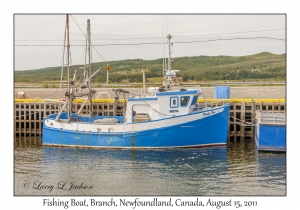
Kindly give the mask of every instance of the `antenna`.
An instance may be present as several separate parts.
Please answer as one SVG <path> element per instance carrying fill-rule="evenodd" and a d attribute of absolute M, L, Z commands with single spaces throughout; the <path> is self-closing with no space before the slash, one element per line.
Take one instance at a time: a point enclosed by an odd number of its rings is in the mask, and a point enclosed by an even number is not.
<path fill-rule="evenodd" d="M 176 76 L 176 72 L 179 72 L 179 70 L 172 70 L 172 66 L 171 65 L 173 62 L 173 58 L 171 58 L 171 46 L 173 46 L 173 42 L 172 44 L 171 41 L 170 41 L 172 37 L 169 33 L 167 37 L 168 39 L 169 52 L 168 65 L 168 69 L 164 71 L 166 71 L 166 73 L 164 78 L 164 82 L 165 90 L 170 90 L 175 87 L 173 86 L 175 85 L 179 85 L 179 84 L 178 80 Z M 174 85 L 173 81 L 173 78 L 175 78 L 176 82 Z"/>
<path fill-rule="evenodd" d="M 172 37 L 169 33 L 167 37 L 168 38 L 169 42 L 168 40 L 169 46 L 169 51 L 168 66 L 168 70 L 171 70 L 171 45 L 172 45 L 170 41 Z"/>

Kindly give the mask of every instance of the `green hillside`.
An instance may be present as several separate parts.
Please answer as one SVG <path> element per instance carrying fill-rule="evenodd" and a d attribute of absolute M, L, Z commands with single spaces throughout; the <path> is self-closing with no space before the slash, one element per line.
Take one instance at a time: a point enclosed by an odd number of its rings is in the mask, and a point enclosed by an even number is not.
<path fill-rule="evenodd" d="M 183 57 L 175 58 L 171 69 L 181 70 L 177 75 L 179 77 L 184 81 L 192 80 L 197 81 L 228 80 L 242 80 L 257 79 L 280 80 L 286 80 L 286 54 L 278 55 L 266 52 L 263 52 L 258 54 L 245 56 L 205 56 Z M 142 73 L 138 70 L 141 69 L 146 70 L 146 75 L 147 79 L 151 80 L 151 78 L 162 77 L 162 59 L 150 60 L 135 59 L 131 60 L 127 60 L 92 63 L 92 71 L 100 68 L 102 69 L 97 75 L 93 82 L 102 83 L 106 81 L 106 66 L 109 62 L 111 69 L 109 79 L 111 83 L 117 83 L 122 81 L 137 82 L 142 82 Z M 19 71 L 14 71 L 15 79 L 14 77 L 15 82 L 37 82 L 60 81 L 61 73 L 61 67 L 52 67 L 35 70 Z M 70 77 L 72 78 L 75 66 L 71 67 Z M 66 70 L 63 75 L 66 80 Z"/>

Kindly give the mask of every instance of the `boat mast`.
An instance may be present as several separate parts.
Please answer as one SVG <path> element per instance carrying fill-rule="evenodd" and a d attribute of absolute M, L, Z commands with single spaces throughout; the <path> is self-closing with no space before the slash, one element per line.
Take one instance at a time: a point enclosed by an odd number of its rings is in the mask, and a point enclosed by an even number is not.
<path fill-rule="evenodd" d="M 83 79 L 84 79 L 83 83 L 76 88 L 76 92 L 73 94 L 73 98 L 79 98 L 84 100 L 81 104 L 81 105 L 76 114 L 78 115 L 85 116 L 89 116 L 89 117 L 93 116 L 93 111 L 92 113 L 93 108 L 92 103 L 92 99 L 93 95 L 97 92 L 95 90 L 91 89 L 91 80 L 94 75 L 101 70 L 97 69 L 92 75 L 91 70 L 91 40 L 90 25 L 90 21 L 88 18 L 87 23 L 87 31 L 85 36 L 86 38 L 85 58 L 85 62 L 83 67 L 79 67 L 84 70 L 83 71 Z M 84 108 L 89 101 L 88 112 L 83 114 L 81 113 Z M 78 93 L 78 90 L 80 90 L 80 93 Z"/>
<path fill-rule="evenodd" d="M 69 16 L 67 13 L 66 18 L 66 32 L 67 38 L 66 43 L 67 41 L 67 72 L 68 88 L 67 92 L 68 108 L 68 122 L 72 121 L 71 120 L 72 104 L 72 98 L 70 92 L 70 71 L 70 49 L 69 32 Z"/>
<path fill-rule="evenodd" d="M 74 75 L 70 80 L 70 52 L 69 31 L 69 15 L 66 15 L 66 24 L 64 42 L 63 60 L 62 71 L 66 65 L 68 70 L 67 75 L 68 88 L 66 94 L 65 93 L 66 99 L 66 103 L 60 108 L 57 116 L 55 120 L 58 121 L 63 111 L 67 111 L 68 118 L 65 120 L 59 120 L 70 123 L 72 118 L 72 103 L 75 98 L 80 98 L 85 100 L 81 105 L 81 106 L 77 112 L 77 115 L 79 115 L 85 106 L 88 101 L 90 102 L 89 106 L 89 110 L 87 115 L 91 116 L 93 115 L 92 110 L 93 109 L 92 102 L 92 98 L 96 91 L 91 88 L 91 80 L 94 75 L 101 70 L 97 69 L 92 75 L 91 70 L 91 40 L 90 25 L 90 21 L 88 18 L 87 22 L 86 45 L 85 58 L 85 62 L 84 66 L 79 68 L 83 68 L 83 82 L 81 85 L 75 84 L 77 69 L 76 67 Z M 67 56 L 67 61 L 65 64 L 65 56 Z M 68 52 L 65 54 L 66 47 Z M 79 92 L 80 89 L 80 94 Z"/>
<path fill-rule="evenodd" d="M 91 66 L 90 63 L 90 21 L 88 18 L 87 22 L 87 26 L 86 39 L 86 45 L 85 60 L 84 77 L 84 79 L 88 88 L 90 88 L 89 83 L 87 80 L 88 76 L 89 78 L 90 66 Z"/>
<path fill-rule="evenodd" d="M 66 21 L 64 37 L 64 46 L 62 62 L 62 67 L 61 82 L 62 84 L 62 79 L 64 67 L 67 66 L 67 84 L 68 82 L 67 88 L 67 92 L 65 93 L 66 99 L 66 103 L 61 108 L 59 105 L 59 111 L 55 119 L 55 121 L 59 121 L 60 116 L 62 112 L 66 109 L 67 111 L 67 115 L 68 117 L 67 122 L 70 122 L 71 120 L 71 114 L 72 102 L 73 98 L 71 93 L 70 92 L 70 72 L 69 74 L 70 66 L 70 51 L 69 32 L 69 16 L 70 15 L 66 14 Z M 65 56 L 67 56 L 67 61 L 65 64 Z M 67 52 L 64 51 L 67 49 Z"/>
<path fill-rule="evenodd" d="M 87 24 L 86 41 L 86 48 L 85 65 L 85 74 L 84 72 L 85 77 L 86 85 L 88 89 L 88 98 L 90 103 L 89 110 L 89 115 L 92 116 L 92 97 L 94 93 L 91 92 L 93 92 L 91 89 L 91 53 L 90 47 L 91 45 L 91 40 L 90 23 L 90 19 L 87 19 Z M 88 64 L 87 61 L 87 56 L 88 58 Z"/>

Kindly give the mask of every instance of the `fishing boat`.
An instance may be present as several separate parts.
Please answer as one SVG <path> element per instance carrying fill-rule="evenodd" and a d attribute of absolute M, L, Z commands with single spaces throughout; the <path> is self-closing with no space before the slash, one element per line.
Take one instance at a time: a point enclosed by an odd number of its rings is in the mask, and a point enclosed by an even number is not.
<path fill-rule="evenodd" d="M 75 76 L 68 83 L 68 90 L 65 94 L 66 99 L 62 107 L 57 113 L 51 114 L 44 117 L 43 122 L 42 144 L 46 146 L 98 147 L 103 148 L 128 148 L 132 149 L 159 148 L 177 148 L 216 146 L 225 146 L 227 142 L 228 127 L 229 119 L 229 104 L 223 103 L 217 106 L 213 107 L 206 106 L 206 103 L 202 104 L 196 103 L 200 97 L 206 99 L 199 85 L 193 88 L 186 88 L 179 86 L 176 74 L 179 70 L 172 70 L 171 65 L 172 61 L 171 56 L 171 45 L 170 41 L 172 36 L 168 35 L 169 52 L 168 67 L 165 73 L 163 86 L 149 90 L 147 94 L 144 88 L 144 94 L 137 95 L 133 95 L 125 101 L 123 116 L 94 116 L 92 103 L 95 92 L 91 87 L 91 79 L 98 71 L 98 70 L 91 74 L 91 65 L 90 60 L 84 68 L 85 81 L 80 85 L 75 87 Z M 82 106 L 77 113 L 72 113 L 72 103 L 79 98 L 83 101 Z M 115 89 L 115 104 L 118 102 L 120 93 L 130 93 L 129 91 L 121 89 Z M 81 114 L 82 107 L 89 104 L 89 113 Z M 87 33 L 87 49 L 90 49 L 90 33 L 88 28 Z M 67 50 L 67 62 L 69 59 L 69 49 L 70 45 L 67 39 L 65 46 Z M 68 29 L 68 17 L 67 15 L 66 29 Z M 69 33 L 65 32 L 65 41 Z M 88 56 L 90 52 L 86 50 Z"/>

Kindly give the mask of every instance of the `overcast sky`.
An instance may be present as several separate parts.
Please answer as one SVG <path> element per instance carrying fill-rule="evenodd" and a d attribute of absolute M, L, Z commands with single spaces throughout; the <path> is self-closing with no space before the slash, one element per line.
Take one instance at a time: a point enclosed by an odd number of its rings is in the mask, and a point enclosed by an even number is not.
<path fill-rule="evenodd" d="M 229 55 L 234 56 L 249 55 L 265 51 L 277 54 L 286 53 L 286 15 L 282 14 L 272 15 L 255 15 L 251 14 L 239 15 L 167 15 L 160 14 L 152 15 L 90 15 L 74 14 L 69 17 L 71 53 L 72 64 L 84 64 L 86 23 L 89 18 L 91 23 L 91 34 L 93 47 L 92 56 L 92 62 L 96 62 L 129 59 L 136 59 L 153 60 L 165 56 L 162 43 L 168 41 L 164 38 L 169 32 L 173 37 L 171 42 L 173 42 L 172 57 L 208 55 Z M 41 15 L 15 14 L 14 21 L 15 70 L 26 70 L 56 66 L 61 66 L 62 58 L 63 41 L 66 19 L 66 14 Z"/>

